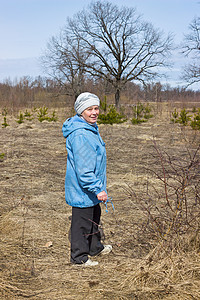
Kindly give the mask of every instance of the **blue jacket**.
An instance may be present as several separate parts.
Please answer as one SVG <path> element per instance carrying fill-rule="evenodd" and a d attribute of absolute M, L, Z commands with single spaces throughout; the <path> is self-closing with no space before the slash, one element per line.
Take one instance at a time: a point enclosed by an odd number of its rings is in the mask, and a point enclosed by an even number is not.
<path fill-rule="evenodd" d="M 62 128 L 63 134 L 66 139 L 67 157 L 67 167 L 65 181 L 65 199 L 68 204 L 74 207 L 91 207 L 101 202 L 97 198 L 97 194 L 104 190 L 106 193 L 106 155 L 105 144 L 100 136 L 97 124 L 93 126 L 89 124 L 77 115 L 68 119 L 64 123 Z"/>

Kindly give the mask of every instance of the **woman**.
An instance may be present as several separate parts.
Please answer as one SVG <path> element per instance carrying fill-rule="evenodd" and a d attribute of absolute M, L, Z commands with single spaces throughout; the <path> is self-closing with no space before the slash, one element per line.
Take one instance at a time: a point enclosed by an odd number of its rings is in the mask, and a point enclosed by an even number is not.
<path fill-rule="evenodd" d="M 83 264 L 86 266 L 94 266 L 99 263 L 96 261 L 92 261 L 88 256 L 95 256 L 99 254 L 107 254 L 112 250 L 112 246 L 102 244 L 99 229 L 99 225 L 101 213 L 101 209 L 99 203 L 106 202 L 107 198 L 106 183 L 106 155 L 105 144 L 100 136 L 96 122 L 99 114 L 99 110 L 100 100 L 96 95 L 86 92 L 79 95 L 75 102 L 74 107 L 77 114 L 73 117 L 68 119 L 64 122 L 62 130 L 63 134 L 66 139 L 67 157 L 67 167 L 65 181 L 65 198 L 67 203 L 72 206 L 71 237 L 71 262 L 75 264 Z"/>

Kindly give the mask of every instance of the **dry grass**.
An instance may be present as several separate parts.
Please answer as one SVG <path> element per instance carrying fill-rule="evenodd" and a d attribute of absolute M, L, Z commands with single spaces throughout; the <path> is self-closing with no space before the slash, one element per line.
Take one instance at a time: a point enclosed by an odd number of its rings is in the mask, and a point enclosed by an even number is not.
<path fill-rule="evenodd" d="M 147 189 L 146 181 L 155 183 L 156 179 L 148 174 L 144 168 L 152 164 L 152 154 L 154 150 L 152 141 L 153 137 L 161 147 L 176 155 L 184 155 L 183 149 L 186 144 L 195 141 L 194 147 L 200 143 L 200 133 L 169 123 L 169 110 L 162 110 L 160 106 L 157 110 L 157 116 L 147 123 L 137 126 L 128 124 L 108 126 L 100 125 L 100 132 L 107 145 L 108 167 L 108 191 L 113 198 L 115 213 L 110 205 L 108 214 L 102 206 L 102 219 L 106 238 L 105 243 L 113 244 L 113 251 L 108 257 L 97 257 L 100 266 L 93 268 L 85 268 L 78 266 L 72 266 L 69 262 L 70 245 L 68 239 L 69 222 L 68 218 L 71 214 L 71 208 L 65 205 L 64 194 L 64 181 L 66 162 L 65 142 L 62 136 L 61 127 L 67 113 L 59 110 L 59 121 L 55 123 L 33 121 L 19 125 L 10 115 L 8 119 L 10 126 L 0 130 L 1 137 L 0 146 L 0 152 L 5 154 L 5 158 L 0 164 L 1 168 L 0 181 L 1 186 L 0 193 L 1 198 L 0 207 L 0 230 L 1 234 L 0 249 L 1 262 L 0 267 L 1 278 L 0 283 L 0 295 L 1 299 L 110 299 L 189 299 L 200 299 L 200 279 L 199 242 L 193 243 L 191 233 L 181 237 L 179 246 L 171 251 L 166 251 L 165 243 L 155 240 L 149 231 L 142 230 L 147 216 L 127 195 L 125 191 L 128 186 L 132 185 L 138 195 Z"/>

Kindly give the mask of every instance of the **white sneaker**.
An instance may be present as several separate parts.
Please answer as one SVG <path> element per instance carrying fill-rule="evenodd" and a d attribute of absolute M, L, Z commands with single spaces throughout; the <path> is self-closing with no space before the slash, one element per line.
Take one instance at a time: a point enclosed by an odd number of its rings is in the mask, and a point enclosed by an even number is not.
<path fill-rule="evenodd" d="M 112 246 L 110 245 L 104 245 L 104 249 L 98 254 L 101 255 L 105 255 L 109 254 L 112 250 Z"/>
<path fill-rule="evenodd" d="M 98 262 L 96 261 L 92 261 L 90 258 L 82 265 L 92 267 L 98 265 Z"/>

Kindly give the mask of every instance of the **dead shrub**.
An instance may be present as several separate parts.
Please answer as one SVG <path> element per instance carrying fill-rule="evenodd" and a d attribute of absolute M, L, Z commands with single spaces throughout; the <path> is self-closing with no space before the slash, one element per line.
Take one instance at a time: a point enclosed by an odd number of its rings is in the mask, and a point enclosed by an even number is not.
<path fill-rule="evenodd" d="M 127 190 L 133 203 L 139 205 L 140 209 L 146 216 L 145 224 L 143 222 L 143 231 L 150 232 L 154 240 L 164 243 L 166 250 L 173 250 L 181 245 L 186 251 L 189 246 L 191 249 L 191 243 L 199 248 L 200 211 L 200 159 L 199 157 L 200 145 L 194 150 L 186 150 L 187 155 L 177 156 L 170 155 L 166 152 L 160 150 L 154 141 L 154 146 L 155 152 L 152 164 L 147 170 L 157 179 L 156 184 L 147 182 L 148 188 L 141 194 L 137 194 L 131 186 Z M 183 237 L 189 234 L 190 238 L 190 246 L 182 242 Z"/>
<path fill-rule="evenodd" d="M 200 238 L 199 234 L 200 226 L 200 159 L 199 155 L 200 149 L 200 144 L 194 149 L 187 148 L 179 157 L 161 150 L 154 141 L 154 152 L 152 162 L 147 171 L 155 179 L 147 181 L 146 191 L 140 192 L 136 191 L 133 186 L 128 185 L 125 189 L 128 194 L 133 206 L 139 210 L 144 220 L 141 226 L 139 227 L 137 236 L 149 241 L 149 253 L 139 262 L 136 272 L 130 274 L 122 283 L 122 289 L 129 284 L 133 285 L 135 290 L 137 290 L 137 295 L 144 299 L 148 295 L 149 299 L 158 299 L 162 299 L 162 292 L 164 299 L 195 299 L 199 299 L 200 295 L 198 284 L 200 273 L 199 253 L 200 249 Z"/>

